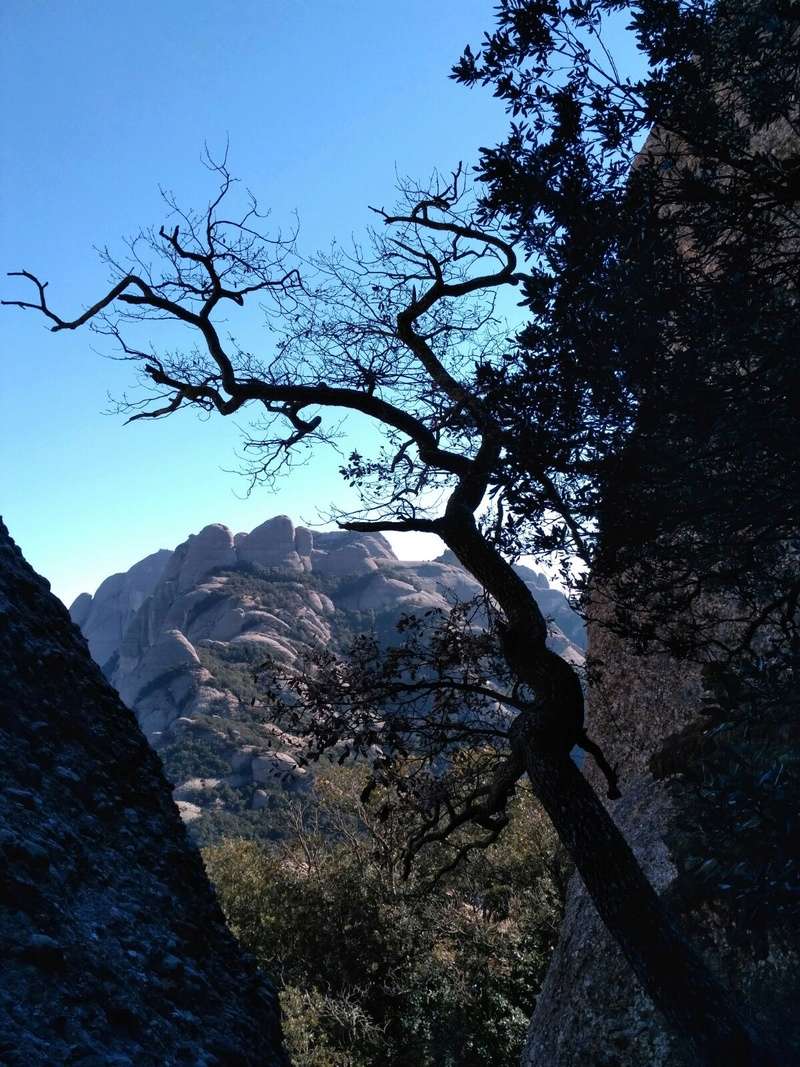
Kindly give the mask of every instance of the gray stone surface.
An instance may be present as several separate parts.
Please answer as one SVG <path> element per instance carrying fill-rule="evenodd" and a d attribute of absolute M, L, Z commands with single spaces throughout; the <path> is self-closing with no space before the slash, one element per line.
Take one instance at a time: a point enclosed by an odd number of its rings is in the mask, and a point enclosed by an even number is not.
<path fill-rule="evenodd" d="M 558 947 L 539 996 L 520 1067 L 629 1067 L 658 1064 L 664 1067 L 689 1067 L 674 1049 L 654 1009 L 633 977 L 623 956 L 610 939 L 578 876 L 570 882 Z M 613 815 L 652 882 L 660 891 L 668 887 L 676 873 L 662 835 L 668 815 L 666 796 L 655 789 L 652 779 L 643 778 L 624 792 L 623 798 L 614 806 Z"/>
<path fill-rule="evenodd" d="M 298 553 L 295 548 L 295 531 L 291 520 L 286 516 L 281 515 L 268 520 L 240 539 L 236 547 L 239 561 L 253 563 L 266 568 L 281 566 L 297 570 L 302 569 Z"/>
<path fill-rule="evenodd" d="M 159 550 L 136 563 L 126 572 L 110 576 L 98 588 L 93 597 L 86 593 L 80 594 L 69 609 L 73 620 L 81 629 L 87 639 L 92 656 L 102 667 L 118 648 L 126 630 L 136 613 L 155 587 L 173 554 L 167 550 Z"/>
<path fill-rule="evenodd" d="M 781 708 L 779 716 L 749 719 L 743 707 L 741 721 L 716 723 L 708 717 L 700 668 L 662 655 L 641 656 L 604 626 L 603 598 L 595 597 L 590 637 L 589 731 L 619 772 L 622 800 L 606 804 L 656 887 L 665 897 L 687 937 L 752 1018 L 753 1023 L 777 1045 L 779 1063 L 800 1062 L 800 1019 L 795 1008 L 800 961 L 800 910 L 797 891 L 797 851 L 783 830 L 793 810 L 769 784 L 779 764 L 796 783 L 796 705 Z M 641 1067 L 691 1067 L 692 1061 L 670 1034 L 630 970 L 575 875 L 569 887 L 565 920 L 530 1026 L 522 1067 Z M 584 769 L 604 797 L 602 778 L 589 760 Z M 764 878 L 770 869 L 782 871 L 782 878 Z"/>
<path fill-rule="evenodd" d="M 285 516 L 277 516 L 234 538 L 227 526 L 214 523 L 188 538 L 164 561 L 158 553 L 160 574 L 132 617 L 128 601 L 99 598 L 107 606 L 102 644 L 108 676 L 132 709 L 148 739 L 159 748 L 173 744 L 192 721 L 198 745 L 211 746 L 232 768 L 224 783 L 238 788 L 269 785 L 270 781 L 295 787 L 306 779 L 295 759 L 297 752 L 279 736 L 249 737 L 246 745 L 238 745 L 224 725 L 238 716 L 239 699 L 200 662 L 205 655 L 238 667 L 240 678 L 267 658 L 288 666 L 298 660 L 307 646 L 331 647 L 339 628 L 370 627 L 377 618 L 390 622 L 404 612 L 447 611 L 456 600 L 473 598 L 480 588 L 451 555 L 424 562 L 399 561 L 382 535 L 337 531 L 320 533 L 297 527 Z M 524 576 L 548 611 L 579 636 L 577 643 L 569 640 L 558 626 L 553 629 L 552 646 L 569 658 L 581 661 L 580 622 L 559 592 L 549 588 L 546 578 L 527 569 Z M 71 610 L 98 640 L 97 613 L 87 612 L 87 600 L 80 597 Z M 100 587 L 138 583 L 144 570 L 141 564 Z M 195 800 L 179 793 L 183 817 L 194 822 L 197 817 Z M 255 745 L 243 764 L 236 753 Z"/>
<path fill-rule="evenodd" d="M 118 687 L 121 696 L 128 705 L 136 708 L 140 725 L 150 741 L 154 733 L 163 731 L 179 716 L 191 697 L 212 680 L 212 675 L 201 665 L 194 647 L 180 630 L 171 629 L 160 634 L 154 644 L 147 648 L 135 668 L 119 678 Z"/>
<path fill-rule="evenodd" d="M 126 1064 L 137 1067 L 233 1067 L 276 1067 L 287 1062 L 281 1050 L 277 1008 L 273 990 L 242 955 L 224 922 L 196 851 L 190 846 L 159 763 L 128 711 L 89 655 L 86 643 L 42 578 L 33 573 L 0 522 L 0 874 L 0 1062 L 6 1067 Z"/>
<path fill-rule="evenodd" d="M 311 555 L 312 569 L 314 573 L 339 577 L 360 575 L 377 570 L 377 563 L 371 554 L 368 546 L 356 543 L 333 548 L 329 551 L 319 550 L 313 551 Z"/>
<path fill-rule="evenodd" d="M 210 524 L 201 530 L 198 534 L 190 536 L 185 543 L 177 548 L 165 570 L 163 576 L 166 581 L 176 578 L 179 592 L 184 592 L 192 588 L 209 573 L 222 567 L 235 565 L 237 556 L 231 531 L 224 524 Z"/>
<path fill-rule="evenodd" d="M 336 531 L 313 532 L 313 545 L 315 549 L 330 552 L 351 544 L 360 544 L 367 548 L 371 558 L 392 560 L 396 558 L 395 554 L 386 538 L 381 533 L 366 533 L 335 530 Z"/>

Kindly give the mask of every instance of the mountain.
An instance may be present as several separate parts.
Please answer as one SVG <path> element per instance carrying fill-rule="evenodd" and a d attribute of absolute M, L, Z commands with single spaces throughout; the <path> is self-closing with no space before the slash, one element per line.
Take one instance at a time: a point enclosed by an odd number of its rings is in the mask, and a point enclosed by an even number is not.
<path fill-rule="evenodd" d="M 275 516 L 248 533 L 233 534 L 224 524 L 210 524 L 169 553 L 162 551 L 146 557 L 127 572 L 105 579 L 93 597 L 82 593 L 69 609 L 106 675 L 135 714 L 144 733 L 162 757 L 182 814 L 200 840 L 230 828 L 234 817 L 240 830 L 267 830 L 258 812 L 281 802 L 282 794 L 304 788 L 308 772 L 298 759 L 302 742 L 262 718 L 251 706 L 255 691 L 252 668 L 269 656 L 290 667 L 310 645 L 340 650 L 355 633 L 372 630 L 388 640 L 401 613 L 448 610 L 455 600 L 471 599 L 480 589 L 449 552 L 435 561 L 399 561 L 383 536 L 339 531 L 319 533 L 294 524 L 287 516 Z M 583 624 L 560 591 L 551 588 L 543 575 L 523 566 L 519 570 L 552 623 L 551 647 L 575 663 L 583 660 Z"/>
<path fill-rule="evenodd" d="M 44 579 L 33 573 L 0 521 L 0 831 L 0 1062 L 6 1067 L 49 1067 L 56 1064 L 173 1067 L 184 1065 L 274 1067 L 285 1064 L 274 991 L 243 955 L 224 921 L 196 850 L 189 844 L 160 764 L 131 715 L 88 654 L 85 642 Z"/>
<path fill-rule="evenodd" d="M 102 666 L 118 649 L 126 630 L 136 613 L 155 586 L 172 554 L 169 550 L 163 549 L 148 556 L 133 566 L 125 573 L 114 574 L 103 581 L 92 598 L 87 592 L 80 595 L 71 606 L 70 614 L 74 622 L 81 627 L 94 660 Z"/>

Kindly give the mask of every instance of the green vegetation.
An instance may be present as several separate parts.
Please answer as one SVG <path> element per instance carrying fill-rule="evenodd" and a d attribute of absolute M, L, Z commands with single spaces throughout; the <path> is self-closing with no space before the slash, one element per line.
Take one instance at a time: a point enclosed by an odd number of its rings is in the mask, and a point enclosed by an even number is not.
<path fill-rule="evenodd" d="M 566 871 L 551 828 L 526 788 L 513 802 L 517 816 L 500 841 L 434 882 L 438 855 L 426 855 L 407 882 L 401 879 L 403 828 L 399 816 L 384 814 L 379 796 L 367 808 L 358 798 L 364 775 L 358 768 L 327 768 L 320 772 L 310 798 L 286 803 L 287 836 L 280 844 L 231 839 L 204 851 L 204 859 L 231 928 L 280 986 L 287 1042 L 296 1067 L 366 1067 L 370 1065 L 516 1065 L 527 1025 L 560 922 Z"/>
<path fill-rule="evenodd" d="M 209 778 L 220 777 L 231 772 L 228 763 L 220 756 L 214 743 L 205 736 L 198 736 L 184 732 L 179 739 L 162 748 L 159 752 L 167 778 L 176 786 L 191 778 Z"/>
<path fill-rule="evenodd" d="M 263 649 L 258 650 L 252 645 L 239 643 L 235 646 L 221 646 L 212 649 L 200 646 L 196 650 L 201 664 L 213 675 L 218 688 L 232 692 L 239 700 L 249 705 L 257 692 L 254 669 L 265 659 Z"/>
<path fill-rule="evenodd" d="M 263 810 L 232 810 L 222 807 L 210 807 L 204 810 L 202 815 L 188 824 L 187 829 L 192 840 L 201 849 L 221 847 L 221 843 L 234 840 L 242 843 L 265 844 L 275 841 L 279 835 L 275 825 L 283 823 L 281 806 L 286 807 L 289 802 L 289 797 L 276 791 L 269 798 L 275 805 Z"/>

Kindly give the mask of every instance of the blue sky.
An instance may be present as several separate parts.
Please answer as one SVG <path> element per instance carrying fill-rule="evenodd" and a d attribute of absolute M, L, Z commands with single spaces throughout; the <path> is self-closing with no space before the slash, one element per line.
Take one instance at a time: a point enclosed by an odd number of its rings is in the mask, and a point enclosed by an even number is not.
<path fill-rule="evenodd" d="M 407 0 L 403 3 L 319 0 L 141 0 L 135 4 L 5 0 L 0 9 L 0 94 L 2 98 L 0 154 L 0 269 L 30 269 L 49 281 L 49 301 L 63 314 L 72 314 L 102 294 L 108 276 L 92 246 L 120 247 L 120 238 L 166 218 L 157 187 L 166 185 L 188 206 L 204 206 L 213 188 L 200 160 L 204 142 L 218 152 L 229 138 L 231 168 L 282 223 L 299 211 L 303 247 L 310 249 L 344 239 L 368 222 L 367 203 L 391 203 L 395 170 L 418 177 L 476 159 L 479 145 L 496 143 L 508 124 L 502 106 L 488 91 L 467 91 L 446 77 L 466 42 L 476 46 L 492 20 L 492 4 L 484 0 Z M 329 502 L 347 502 L 330 452 L 285 480 L 274 494 L 259 489 L 245 499 L 246 483 L 234 473 L 239 430 L 233 420 L 199 420 L 191 414 L 124 428 L 121 416 L 105 414 L 108 391 L 119 395 L 131 382 L 131 366 L 110 361 L 96 352 L 98 339 L 85 331 L 52 335 L 36 315 L 3 308 L 0 448 L 1 514 L 28 558 L 66 602 L 158 547 L 171 547 L 212 520 L 246 530 L 278 512 L 313 522 Z M 410 559 L 439 552 L 433 541 L 396 541 L 399 553 Z M 0 280 L 4 298 L 20 294 L 13 278 Z M 258 322 L 252 317 L 245 325 L 257 337 Z"/>

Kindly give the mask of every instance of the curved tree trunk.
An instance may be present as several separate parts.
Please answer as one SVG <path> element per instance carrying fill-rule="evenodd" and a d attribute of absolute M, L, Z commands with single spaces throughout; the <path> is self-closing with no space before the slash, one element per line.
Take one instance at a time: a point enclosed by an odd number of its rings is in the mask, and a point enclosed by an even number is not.
<path fill-rule="evenodd" d="M 639 864 L 625 838 L 569 754 L 583 733 L 583 695 L 579 678 L 572 667 L 546 647 L 547 623 L 528 588 L 498 551 L 479 532 L 471 508 L 463 506 L 456 489 L 438 529 L 444 541 L 501 607 L 508 623 L 503 639 L 505 656 L 515 673 L 538 697 L 528 711 L 520 713 L 512 728 L 512 742 L 534 790 L 572 859 L 599 914 L 656 1008 L 693 1053 L 694 1067 L 779 1067 L 764 1041 L 747 1026 L 732 999 L 681 934 Z"/>
<path fill-rule="evenodd" d="M 713 1067 L 777 1067 L 777 1061 L 740 1017 L 733 1002 L 676 927 L 622 835 L 591 786 L 571 758 L 546 752 L 528 738 L 520 739 L 531 785 L 573 859 L 595 907 L 645 990 L 675 1032 L 683 1037 L 695 1064 Z"/>

